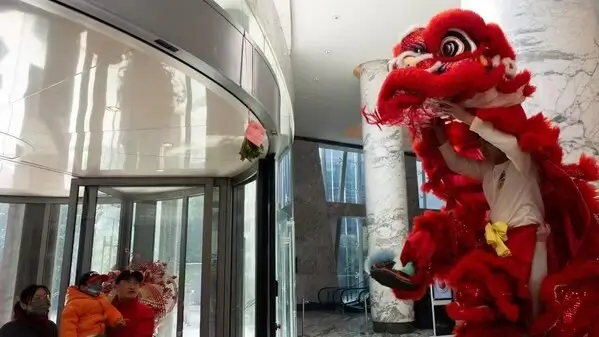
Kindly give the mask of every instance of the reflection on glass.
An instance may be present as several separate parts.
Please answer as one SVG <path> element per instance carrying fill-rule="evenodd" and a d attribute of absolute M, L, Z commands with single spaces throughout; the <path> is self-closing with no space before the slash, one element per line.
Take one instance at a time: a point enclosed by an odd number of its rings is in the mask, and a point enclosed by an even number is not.
<path fill-rule="evenodd" d="M 180 260 L 180 253 L 182 222 L 182 209 L 183 199 L 173 199 L 171 200 L 165 200 L 156 202 L 156 222 L 154 242 L 154 260 L 160 260 L 168 263 L 167 268 L 167 273 L 171 275 L 178 275 Z M 177 310 L 173 310 L 164 320 L 158 334 L 159 337 L 172 337 L 177 336 L 176 330 L 177 320 Z M 178 289 L 181 286 L 179 278 L 175 280 Z"/>
<path fill-rule="evenodd" d="M 209 337 L 216 337 L 216 309 L 217 305 L 216 300 L 216 296 L 218 285 L 217 271 L 218 253 L 218 242 L 219 234 L 218 230 L 219 222 L 219 188 L 214 186 L 212 201 L 212 215 L 211 246 L 210 289 L 210 312 Z"/>
<path fill-rule="evenodd" d="M 188 211 L 187 245 L 186 248 L 186 266 L 185 279 L 184 315 L 183 337 L 196 337 L 200 335 L 201 307 L 201 290 L 202 260 L 204 217 L 204 194 L 195 196 L 189 198 Z"/>
<path fill-rule="evenodd" d="M 289 150 L 279 157 L 277 179 L 277 202 L 278 208 L 284 208 L 292 205 L 293 201 L 292 179 L 291 154 Z"/>
<path fill-rule="evenodd" d="M 422 191 L 422 186 L 426 178 L 426 174 L 423 170 L 421 161 L 417 159 L 416 163 L 417 177 L 418 184 L 419 202 L 419 207 L 422 209 L 440 210 L 444 206 L 444 202 L 431 193 L 426 193 Z"/>
<path fill-rule="evenodd" d="M 359 152 L 353 152 L 347 152 L 345 182 L 343 192 L 343 202 L 355 204 L 365 204 L 365 185 L 364 168 L 363 153 Z"/>
<path fill-rule="evenodd" d="M 297 337 L 296 328 L 295 272 L 294 229 L 293 214 L 293 185 L 291 153 L 288 149 L 278 158 L 277 183 L 277 230 L 275 246 L 276 256 L 276 277 L 279 286 L 278 293 L 276 300 L 277 305 L 276 316 L 276 322 L 281 326 L 277 331 L 277 337 Z"/>
<path fill-rule="evenodd" d="M 256 269 L 256 181 L 252 181 L 244 186 L 243 219 L 243 264 L 242 311 L 242 320 L 243 324 L 242 337 L 255 337 L 255 328 L 256 314 L 255 309 L 256 283 L 255 283 Z"/>
<path fill-rule="evenodd" d="M 120 224 L 121 202 L 111 202 L 103 203 L 103 199 L 99 197 L 96 209 L 96 220 L 94 230 L 92 252 L 91 270 L 105 273 L 115 268 L 117 259 Z"/>
<path fill-rule="evenodd" d="M 58 205 L 57 208 L 53 206 L 53 210 L 50 214 L 51 218 L 49 222 L 54 230 L 55 229 L 53 240 L 52 242 L 48 237 L 48 243 L 53 242 L 54 243 L 53 247 L 47 246 L 48 251 L 46 255 L 46 268 L 51 268 L 49 277 L 44 277 L 44 280 L 51 279 L 51 283 L 46 285 L 50 288 L 51 294 L 51 306 L 49 316 L 51 321 L 56 321 L 59 302 L 60 281 L 61 277 L 62 263 L 64 252 L 65 241 L 68 210 L 68 205 Z M 78 205 L 77 210 L 79 215 L 82 207 Z"/>
<path fill-rule="evenodd" d="M 342 217 L 339 222 L 338 251 L 338 260 L 337 264 L 338 272 L 338 281 L 340 287 L 365 287 L 365 277 L 363 267 L 363 262 L 367 254 L 367 242 L 364 218 L 354 217 Z"/>
<path fill-rule="evenodd" d="M 3 287 L 0 287 L 0 322 L 6 322 L 10 320 L 12 315 L 12 309 L 14 302 L 15 285 L 17 273 L 18 259 L 22 234 L 25 206 L 24 204 L 14 204 L 0 203 L 0 271 L 0 283 Z"/>
<path fill-rule="evenodd" d="M 328 202 L 335 202 L 361 204 L 365 204 L 365 190 L 364 161 L 362 152 L 320 147 L 319 152 L 321 166 L 325 188 L 326 198 Z"/>

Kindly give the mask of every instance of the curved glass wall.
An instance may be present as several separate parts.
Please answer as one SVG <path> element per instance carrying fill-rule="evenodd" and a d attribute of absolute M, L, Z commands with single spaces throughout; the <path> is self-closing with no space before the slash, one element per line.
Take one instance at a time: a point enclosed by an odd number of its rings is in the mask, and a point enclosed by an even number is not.
<path fill-rule="evenodd" d="M 277 299 L 276 322 L 279 327 L 277 335 L 283 337 L 296 337 L 295 261 L 295 236 L 293 216 L 293 206 L 291 152 L 289 146 L 279 156 L 277 160 L 277 222 L 276 245 L 276 278 L 279 286 Z M 285 137 L 283 145 L 288 145 L 292 142 L 294 131 L 293 110 L 290 93 L 280 66 L 276 58 L 271 45 L 258 21 L 245 0 L 214 0 L 217 4 L 225 10 L 235 22 L 243 27 L 253 41 L 264 54 L 275 74 L 280 90 L 281 109 L 280 114 L 280 133 Z M 356 184 L 364 184 L 363 170 L 358 172 L 357 168 L 362 168 L 362 154 L 351 152 L 349 156 L 350 170 L 355 175 L 347 175 L 347 181 L 342 198 L 348 202 L 364 203 L 364 196 L 357 192 L 364 190 Z M 249 315 L 253 315 L 251 306 L 244 305 Z M 243 316 L 245 321 L 249 316 Z"/>
<path fill-rule="evenodd" d="M 285 145 L 290 144 L 294 133 L 293 109 L 292 104 L 290 90 L 287 86 L 283 73 L 274 53 L 271 44 L 258 21 L 245 0 L 215 0 L 215 3 L 225 10 L 234 22 L 242 26 L 252 40 L 262 52 L 266 58 L 273 71 L 280 89 L 280 101 L 281 105 L 280 118 L 280 133 L 287 138 Z"/>

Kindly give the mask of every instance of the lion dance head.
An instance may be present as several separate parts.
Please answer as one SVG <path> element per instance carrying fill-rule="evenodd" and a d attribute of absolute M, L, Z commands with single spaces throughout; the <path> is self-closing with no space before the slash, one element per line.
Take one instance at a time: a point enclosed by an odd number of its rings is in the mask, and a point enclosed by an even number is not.
<path fill-rule="evenodd" d="M 519 72 L 516 67 L 514 52 L 499 25 L 485 22 L 478 14 L 471 11 L 459 9 L 453 9 L 441 13 L 432 18 L 426 27 L 413 29 L 396 45 L 393 51 L 394 58 L 389 62 L 390 73 L 384 82 L 379 95 L 375 120 L 376 124 L 397 125 L 409 126 L 412 131 L 415 126 L 426 120 L 437 116 L 433 102 L 441 100 L 450 101 L 468 108 L 486 108 L 501 107 L 520 104 L 535 91 L 530 84 L 531 74 L 527 71 Z"/>

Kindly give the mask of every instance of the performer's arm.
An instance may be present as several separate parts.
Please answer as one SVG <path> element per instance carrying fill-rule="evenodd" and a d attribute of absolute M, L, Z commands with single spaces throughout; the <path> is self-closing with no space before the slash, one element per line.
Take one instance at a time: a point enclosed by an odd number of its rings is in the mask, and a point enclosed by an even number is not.
<path fill-rule="evenodd" d="M 512 135 L 504 133 L 494 128 L 492 124 L 484 121 L 474 116 L 470 125 L 470 129 L 494 146 L 506 154 L 509 160 L 513 162 L 515 167 L 521 172 L 525 173 L 530 171 L 532 166 L 532 159 L 530 154 L 524 152 L 520 149 L 517 138 Z"/>
<path fill-rule="evenodd" d="M 448 113 L 452 115 L 459 120 L 470 125 L 470 130 L 476 133 L 481 137 L 504 153 L 520 172 L 525 173 L 530 171 L 532 167 L 532 159 L 529 154 L 522 151 L 519 147 L 518 140 L 512 135 L 504 133 L 494 128 L 492 124 L 484 121 L 474 116 L 462 108 L 452 103 L 444 103 L 443 109 Z"/>
<path fill-rule="evenodd" d="M 439 144 L 442 144 L 439 149 L 445 162 L 449 169 L 456 173 L 464 175 L 475 179 L 482 180 L 485 173 L 490 167 L 487 163 L 480 161 L 464 158 L 458 155 L 453 149 L 451 145 L 447 142 L 442 121 L 437 121 L 437 123 L 434 127 L 435 134 Z"/>
<path fill-rule="evenodd" d="M 444 142 L 439 148 L 439 152 L 440 151 L 449 169 L 456 173 L 464 175 L 470 177 L 474 179 L 482 180 L 485 173 L 488 169 L 488 165 L 484 162 L 471 159 L 464 158 L 460 156 L 454 151 L 452 147 L 448 142 Z"/>

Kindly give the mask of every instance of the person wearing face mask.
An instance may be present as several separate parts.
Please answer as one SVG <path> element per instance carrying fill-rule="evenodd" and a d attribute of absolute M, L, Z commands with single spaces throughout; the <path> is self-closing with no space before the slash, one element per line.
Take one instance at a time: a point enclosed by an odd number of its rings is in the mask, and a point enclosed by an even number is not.
<path fill-rule="evenodd" d="M 103 275 L 93 271 L 84 274 L 79 278 L 77 284 L 68 288 L 65 302 L 65 306 L 61 316 L 60 327 L 60 337 L 84 337 L 105 336 L 106 327 L 113 327 L 124 326 L 125 322 L 121 314 L 102 293 L 102 283 L 108 279 L 108 275 Z"/>
<path fill-rule="evenodd" d="M 48 314 L 50 307 L 50 299 L 49 301 L 50 292 L 46 286 L 33 284 L 27 287 L 20 293 L 19 300 L 15 305 L 13 311 L 14 319 L 0 328 L 0 337 L 57 337 L 58 335 L 56 324 L 48 319 Z"/>

